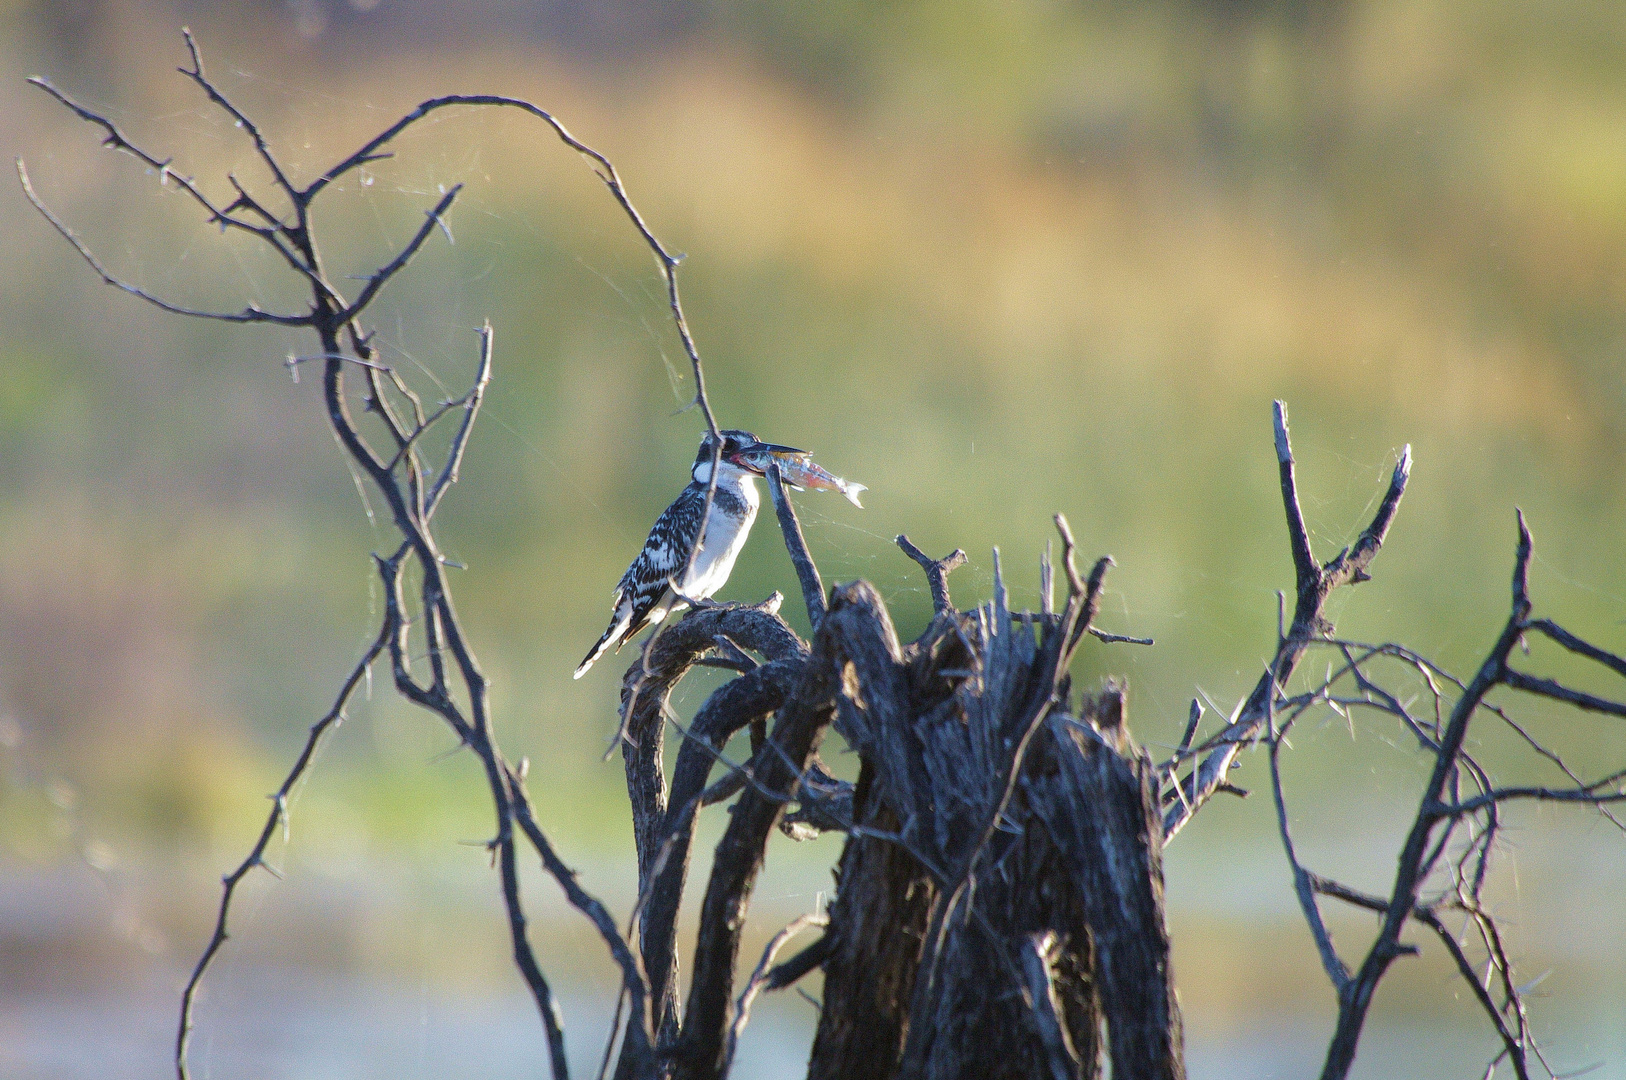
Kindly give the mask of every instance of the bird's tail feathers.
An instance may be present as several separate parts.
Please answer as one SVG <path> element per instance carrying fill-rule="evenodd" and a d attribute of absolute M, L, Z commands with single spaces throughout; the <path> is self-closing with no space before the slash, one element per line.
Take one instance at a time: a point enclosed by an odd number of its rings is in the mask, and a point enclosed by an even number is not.
<path fill-rule="evenodd" d="M 618 612 L 616 618 L 574 671 L 573 678 L 579 680 L 591 667 L 612 645 L 618 647 L 625 640 L 631 619 L 629 610 L 625 612 Z"/>

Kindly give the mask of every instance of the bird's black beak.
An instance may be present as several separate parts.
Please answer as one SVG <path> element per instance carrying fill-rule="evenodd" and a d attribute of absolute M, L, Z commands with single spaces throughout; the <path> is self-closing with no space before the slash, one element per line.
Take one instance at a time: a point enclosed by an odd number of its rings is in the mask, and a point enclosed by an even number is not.
<path fill-rule="evenodd" d="M 730 460 L 739 466 L 761 475 L 765 475 L 770 460 L 774 458 L 789 457 L 804 457 L 808 455 L 807 451 L 782 445 L 757 442 L 732 456 Z"/>

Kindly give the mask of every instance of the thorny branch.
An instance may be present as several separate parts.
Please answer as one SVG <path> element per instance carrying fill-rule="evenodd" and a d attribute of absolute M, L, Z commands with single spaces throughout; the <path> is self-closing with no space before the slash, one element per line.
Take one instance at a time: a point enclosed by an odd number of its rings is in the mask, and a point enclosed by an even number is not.
<path fill-rule="evenodd" d="M 1366 568 L 1382 542 L 1409 475 L 1410 453 L 1404 450 L 1381 506 L 1355 545 L 1322 567 L 1313 561 L 1299 503 L 1284 406 L 1277 402 L 1274 425 L 1282 494 L 1299 595 L 1291 627 L 1279 624 L 1277 652 L 1258 685 L 1219 731 L 1196 743 L 1203 710 L 1194 699 L 1179 748 L 1158 774 L 1171 779 L 1188 760 L 1199 762 L 1184 778 L 1167 782 L 1165 824 L 1169 839 L 1201 806 L 1204 795 L 1228 788 L 1223 776 L 1242 747 L 1265 741 L 1278 831 L 1303 915 L 1340 1006 L 1322 1077 L 1326 1080 L 1347 1076 L 1375 989 L 1394 958 L 1419 951 L 1399 938 L 1408 920 L 1434 930 L 1504 1045 L 1496 1061 L 1507 1060 L 1520 1080 L 1527 1080 L 1532 1058 L 1552 1073 L 1530 1031 L 1521 992 L 1500 929 L 1480 898 L 1502 824 L 1503 803 L 1526 800 L 1585 805 L 1619 825 L 1607 807 L 1626 800 L 1626 769 L 1587 780 L 1498 705 L 1484 701 L 1499 686 L 1609 715 L 1626 715 L 1626 704 L 1511 668 L 1510 653 L 1530 632 L 1543 634 L 1572 653 L 1626 676 L 1626 661 L 1546 619 L 1532 618 L 1527 580 L 1532 544 L 1522 513 L 1519 517 L 1512 614 L 1475 678 L 1465 683 L 1409 649 L 1391 642 L 1377 645 L 1337 639 L 1320 613 L 1328 593 L 1339 585 L 1367 580 Z M 1315 708 L 1327 708 L 1355 728 L 1357 714 L 1388 715 L 1401 723 L 1435 764 L 1401 855 L 1391 895 L 1386 899 L 1362 893 L 1304 867 L 1293 842 L 1279 754 L 1296 722 Z M 1570 782 L 1567 786 L 1498 786 L 1467 748 L 1470 722 L 1482 711 L 1495 717 Z M 1328 896 L 1384 914 L 1381 930 L 1354 972 L 1340 956 L 1318 901 Z M 1428 688 L 1433 716 L 1415 715 L 1409 702 L 1382 685 L 1377 664 L 1396 664 Z M 1342 662 L 1329 666 L 1326 678 L 1307 691 L 1289 695 L 1286 682 L 1300 658 L 1311 648 L 1331 648 Z M 1477 935 L 1484 957 L 1481 971 L 1440 917 L 1447 910 L 1462 914 Z M 1422 893 L 1441 877 L 1432 899 Z M 1447 702 L 1447 687 L 1457 692 L 1455 703 Z"/>
<path fill-rule="evenodd" d="M 255 867 L 271 868 L 264 861 L 264 853 L 277 829 L 287 825 L 288 796 L 307 771 L 323 738 L 329 730 L 342 722 L 349 701 L 373 662 L 395 636 L 400 613 L 397 605 L 389 604 L 377 636 L 345 679 L 331 709 L 311 727 L 304 747 L 276 792 L 271 797 L 272 809 L 256 843 L 241 864 L 223 879 L 223 892 L 212 937 L 194 968 L 182 994 L 180 1019 L 175 1048 L 175 1059 L 183 1068 L 192 1032 L 195 999 L 204 974 L 228 938 L 228 922 L 232 901 L 238 884 Z M 389 558 L 377 558 L 376 562 L 386 593 L 394 594 L 402 560 L 407 552 L 404 544 Z"/>
<path fill-rule="evenodd" d="M 1278 400 L 1274 407 L 1274 431 L 1281 490 L 1295 567 L 1297 600 L 1291 625 L 1281 634 L 1275 654 L 1255 688 L 1191 772 L 1175 782 L 1165 794 L 1164 844 L 1169 843 L 1224 782 L 1238 752 L 1257 738 L 1278 705 L 1282 691 L 1311 641 L 1331 634 L 1332 627 L 1322 614 L 1328 595 L 1341 586 L 1371 580 L 1366 570 L 1382 545 L 1409 480 L 1412 460 L 1409 444 L 1403 449 L 1378 510 L 1355 543 L 1323 566 L 1313 559 L 1299 501 L 1285 405 Z"/>
<path fill-rule="evenodd" d="M 381 149 L 407 127 L 436 109 L 455 104 L 516 107 L 544 120 L 569 147 L 586 156 L 660 262 L 674 319 L 695 371 L 696 400 L 712 433 L 718 430 L 705 394 L 702 367 L 683 314 L 676 283 L 677 259 L 658 242 L 633 205 L 608 159 L 572 136 L 551 114 L 518 99 L 459 95 L 426 102 L 303 188 L 291 178 L 260 128 L 208 78 L 195 38 L 182 30 L 192 66 L 179 69 L 249 137 L 292 216 L 275 213 L 234 175 L 226 177 L 236 197 L 227 205 L 216 205 L 193 179 L 135 144 L 108 118 L 79 104 L 41 78 L 29 80 L 104 134 L 103 145 L 131 155 L 175 184 L 203 209 L 210 223 L 247 233 L 263 241 L 311 287 L 311 308 L 300 314 L 271 313 L 251 304 L 239 312 L 211 312 L 171 303 L 117 277 L 36 194 L 21 158 L 16 165 L 24 195 L 104 281 L 167 312 L 206 319 L 312 328 L 320 341 L 325 408 L 337 439 L 387 502 L 402 542 L 393 557 L 378 560 L 385 587 L 386 611 L 377 639 L 345 681 L 331 711 L 317 723 L 277 796 L 269 819 L 249 857 L 226 880 L 216 928 L 185 989 L 174 1057 L 178 1077 L 186 1080 L 193 1008 L 203 977 L 225 941 L 235 886 L 257 865 L 278 824 L 287 822 L 286 792 L 303 776 L 323 735 L 338 722 L 356 686 L 379 654 L 388 648 L 395 684 L 404 697 L 440 716 L 483 765 L 493 800 L 497 832 L 489 844 L 499 868 L 515 961 L 541 1012 L 555 1077 L 569 1075 L 556 1002 L 529 943 L 517 869 L 514 822 L 575 906 L 590 918 L 623 969 L 623 988 L 633 1007 L 623 1052 L 645 1074 L 654 1068 L 645 975 L 601 904 L 584 892 L 545 839 L 523 788 L 523 771 L 507 764 L 492 733 L 488 709 L 488 685 L 457 617 L 430 522 L 459 470 L 491 373 L 492 333 L 488 323 L 481 331 L 478 372 L 468 393 L 427 415 L 419 398 L 393 369 L 379 363 L 359 318 L 388 283 L 409 263 L 443 221 L 462 187 L 444 192 L 411 238 L 395 256 L 368 275 L 355 299 L 347 301 L 325 275 L 310 217 L 311 205 L 335 178 L 386 155 Z M 378 416 L 394 448 L 388 457 L 375 450 L 353 421 L 344 374 L 349 364 L 361 368 L 366 382 L 365 410 Z M 464 417 L 438 470 L 427 470 L 420 455 L 420 440 L 438 421 L 460 408 Z M 407 637 L 414 622 L 424 631 L 430 669 L 427 683 L 413 673 Z M 417 565 L 420 583 L 417 613 L 410 615 L 402 587 L 402 569 L 408 557 Z"/>
<path fill-rule="evenodd" d="M 1435 763 L 1400 855 L 1391 894 L 1382 904 L 1383 924 L 1357 971 L 1337 985 L 1340 1014 L 1322 1074 L 1324 1080 L 1338 1080 L 1349 1073 L 1372 997 L 1393 959 L 1414 950 L 1399 940 L 1407 920 L 1416 918 L 1438 931 L 1438 909 L 1449 906 L 1468 915 L 1487 954 L 1487 971 L 1496 975 L 1502 1001 L 1494 1002 L 1488 987 L 1452 941 L 1446 946 L 1503 1040 L 1504 1053 L 1519 1077 L 1527 1078 L 1531 1056 L 1546 1064 L 1526 1022 L 1524 1004 L 1496 922 L 1480 901 L 1486 867 L 1500 828 L 1499 806 L 1516 798 L 1577 803 L 1600 810 L 1609 803 L 1626 801 L 1626 770 L 1585 782 L 1556 755 L 1542 750 L 1573 781 L 1570 787 L 1494 787 L 1488 775 L 1465 750 L 1471 724 L 1486 706 L 1484 698 L 1500 686 L 1566 702 L 1582 709 L 1626 716 L 1626 703 L 1572 690 L 1551 679 L 1531 677 L 1509 666 L 1509 655 L 1529 631 L 1540 632 L 1616 673 L 1626 674 L 1626 661 L 1543 619 L 1532 619 L 1527 573 L 1534 545 L 1523 512 L 1519 512 L 1510 616 L 1479 670 L 1461 690 L 1432 748 Z M 1443 861 L 1448 885 L 1438 900 L 1422 901 L 1420 895 Z M 1398 703 L 1367 691 L 1358 704 L 1399 715 Z M 1446 859 L 1449 842 L 1462 825 L 1468 825 L 1469 839 L 1454 858 Z M 1479 789 L 1476 795 L 1459 794 L 1464 775 Z M 1295 872 L 1301 881 L 1314 881 L 1294 860 Z M 1516 728 L 1502 709 L 1488 709 Z M 1317 890 L 1350 899 L 1348 891 Z M 1332 700 L 1325 688 L 1317 696 Z"/>

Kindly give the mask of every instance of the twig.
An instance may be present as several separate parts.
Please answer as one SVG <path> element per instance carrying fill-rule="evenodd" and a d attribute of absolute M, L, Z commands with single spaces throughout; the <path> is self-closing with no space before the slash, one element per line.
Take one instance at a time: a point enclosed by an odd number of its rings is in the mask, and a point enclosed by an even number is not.
<path fill-rule="evenodd" d="M 1278 757 L 1281 741 L 1279 736 L 1273 735 L 1268 746 L 1272 787 L 1281 840 L 1293 873 L 1296 893 L 1303 913 L 1309 925 L 1322 961 L 1324 970 L 1337 992 L 1342 995 L 1350 980 L 1348 969 L 1339 957 L 1317 903 L 1311 874 L 1299 862 L 1292 841 L 1282 789 Z"/>
<path fill-rule="evenodd" d="M 1439 918 L 1433 909 L 1423 905 L 1415 905 L 1411 916 L 1433 930 L 1451 956 L 1459 972 L 1470 987 L 1504 1044 L 1503 1054 L 1509 1057 L 1520 1080 L 1528 1080 L 1524 1049 L 1518 1036 L 1507 1028 L 1500 1009 L 1493 1000 L 1485 984 L 1452 933 Z M 1388 902 L 1382 898 L 1368 894 L 1311 873 L 1310 881 L 1315 891 L 1381 914 L 1388 912 Z"/>
<path fill-rule="evenodd" d="M 1592 644 L 1577 637 L 1548 619 L 1534 619 L 1527 624 L 1527 628 L 1538 631 L 1570 651 L 1602 664 L 1626 678 L 1626 659 Z"/>
<path fill-rule="evenodd" d="M 203 89 L 210 100 L 228 114 L 251 138 L 257 152 L 277 184 L 289 197 L 297 207 L 301 208 L 309 202 L 309 197 L 296 190 L 287 178 L 258 128 L 251 119 L 232 104 L 206 76 L 200 53 L 189 27 L 183 27 L 181 31 L 192 60 L 192 69 L 181 68 L 177 69 Z"/>
<path fill-rule="evenodd" d="M 314 326 L 314 315 L 291 315 L 268 312 L 251 303 L 239 312 L 220 312 L 189 308 L 162 299 L 113 275 L 78 236 L 40 199 L 32 187 L 23 159 L 19 156 L 16 160 L 16 168 L 24 194 L 35 208 L 71 245 L 104 282 L 172 314 L 233 323 L 269 323 L 286 326 Z"/>
<path fill-rule="evenodd" d="M 1441 738 L 1434 768 L 1423 795 L 1419 811 L 1402 849 L 1392 891 L 1380 932 L 1352 980 L 1341 990 L 1338 1021 L 1322 1072 L 1322 1080 L 1338 1080 L 1348 1074 L 1373 994 L 1393 959 L 1400 954 L 1398 939 L 1404 923 L 1416 905 L 1424 871 L 1425 855 L 1436 818 L 1430 811 L 1453 774 L 1471 719 L 1485 695 L 1500 682 L 1506 668 L 1506 658 L 1523 634 L 1530 607 L 1527 581 L 1532 542 L 1521 512 L 1518 516 L 1519 537 L 1513 579 L 1513 610 L 1491 652 L 1456 703 Z"/>
<path fill-rule="evenodd" d="M 632 1013 L 627 1026 L 627 1040 L 635 1060 L 650 1061 L 653 1047 L 647 1008 L 647 981 L 633 950 L 619 932 L 613 919 L 601 902 L 581 888 L 574 872 L 559 857 L 536 822 L 523 782 L 510 768 L 508 778 L 512 792 L 515 820 L 540 857 L 544 868 L 560 885 L 570 903 L 591 920 L 622 971 L 623 986 L 629 998 Z"/>
<path fill-rule="evenodd" d="M 1604 713 L 1617 716 L 1626 717 L 1626 703 L 1613 701 L 1566 687 L 1551 679 L 1534 677 L 1512 669 L 1503 672 L 1501 681 L 1506 685 L 1515 689 L 1565 702 L 1584 710 Z"/>
<path fill-rule="evenodd" d="M 1219 787 L 1241 747 L 1256 738 L 1279 693 L 1313 639 L 1330 635 L 1331 627 L 1321 615 L 1328 597 L 1335 588 L 1371 579 L 1367 569 L 1384 542 L 1408 482 L 1412 463 L 1410 445 L 1405 446 L 1394 468 L 1387 491 L 1373 517 L 1354 544 L 1324 566 L 1317 567 L 1310 552 L 1299 503 L 1285 405 L 1277 401 L 1274 411 L 1274 439 L 1297 584 L 1297 599 L 1292 623 L 1280 640 L 1274 658 L 1217 743 L 1184 780 L 1178 781 L 1179 792 L 1169 792 L 1164 819 L 1164 844 L 1169 843 Z"/>
<path fill-rule="evenodd" d="M 721 1072 L 726 1075 L 732 1065 L 739 1039 L 748 1023 L 753 1002 L 763 988 L 771 989 L 772 973 L 770 969 L 777 954 L 790 939 L 808 927 L 822 927 L 828 925 L 828 917 L 820 914 L 804 914 L 793 920 L 773 936 L 765 948 L 758 963 L 736 1003 L 734 1018 L 730 1026 Z"/>
<path fill-rule="evenodd" d="M 343 682 L 332 706 L 310 729 L 303 748 L 272 799 L 273 807 L 253 848 L 240 865 L 223 879 L 223 891 L 212 936 L 194 968 L 182 993 L 174 1060 L 179 1080 L 189 1080 L 187 1055 L 193 1028 L 193 1011 L 198 990 L 205 974 L 228 937 L 228 919 L 237 884 L 256 866 L 265 866 L 263 855 L 272 837 L 287 818 L 287 797 L 310 766 L 324 735 L 342 721 L 346 706 L 373 662 L 396 635 L 398 612 L 392 606 L 386 613 L 377 636 Z M 401 560 L 408 551 L 404 543 L 391 557 L 375 559 L 386 592 L 395 590 Z"/>
<path fill-rule="evenodd" d="M 464 187 L 460 182 L 445 192 L 433 208 L 426 213 L 424 222 L 415 234 L 394 258 L 369 276 L 361 292 L 351 304 L 337 315 L 337 320 L 342 323 L 350 322 L 365 309 L 389 280 L 409 263 L 436 228 L 442 225 L 442 218 Z"/>
<path fill-rule="evenodd" d="M 424 519 L 432 516 L 446 490 L 457 481 L 470 433 L 484 398 L 484 393 L 490 379 L 493 336 L 491 324 L 487 319 L 480 330 L 480 356 L 477 375 L 473 386 L 463 400 L 464 417 L 458 432 L 454 437 L 443 468 L 424 501 Z"/>
<path fill-rule="evenodd" d="M 965 563 L 968 558 L 963 549 L 956 549 L 941 559 L 933 560 L 912 543 L 905 534 L 899 534 L 894 540 L 900 549 L 920 566 L 927 576 L 935 611 L 939 613 L 954 611 L 947 583 L 947 575 Z M 1050 594 L 1050 577 L 1049 562 L 1047 557 L 1041 569 L 1041 590 L 1045 605 L 1045 611 L 1049 614 Z"/>

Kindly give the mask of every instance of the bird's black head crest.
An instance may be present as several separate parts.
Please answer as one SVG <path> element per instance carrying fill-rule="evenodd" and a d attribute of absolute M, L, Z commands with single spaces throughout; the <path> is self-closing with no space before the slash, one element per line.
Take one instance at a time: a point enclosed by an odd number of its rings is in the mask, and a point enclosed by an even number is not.
<path fill-rule="evenodd" d="M 722 429 L 718 434 L 722 437 L 721 460 L 739 469 L 760 475 L 772 455 L 802 455 L 804 452 L 791 447 L 762 442 L 751 432 L 739 429 Z M 708 432 L 701 442 L 693 468 L 695 479 L 702 482 L 709 474 L 710 466 L 717 448 L 714 437 Z"/>
<path fill-rule="evenodd" d="M 723 439 L 722 456 L 727 460 L 758 445 L 760 441 L 753 433 L 739 429 L 722 429 L 719 433 Z M 708 432 L 702 439 L 694 464 L 709 463 L 712 459 L 716 448 L 713 436 Z"/>

